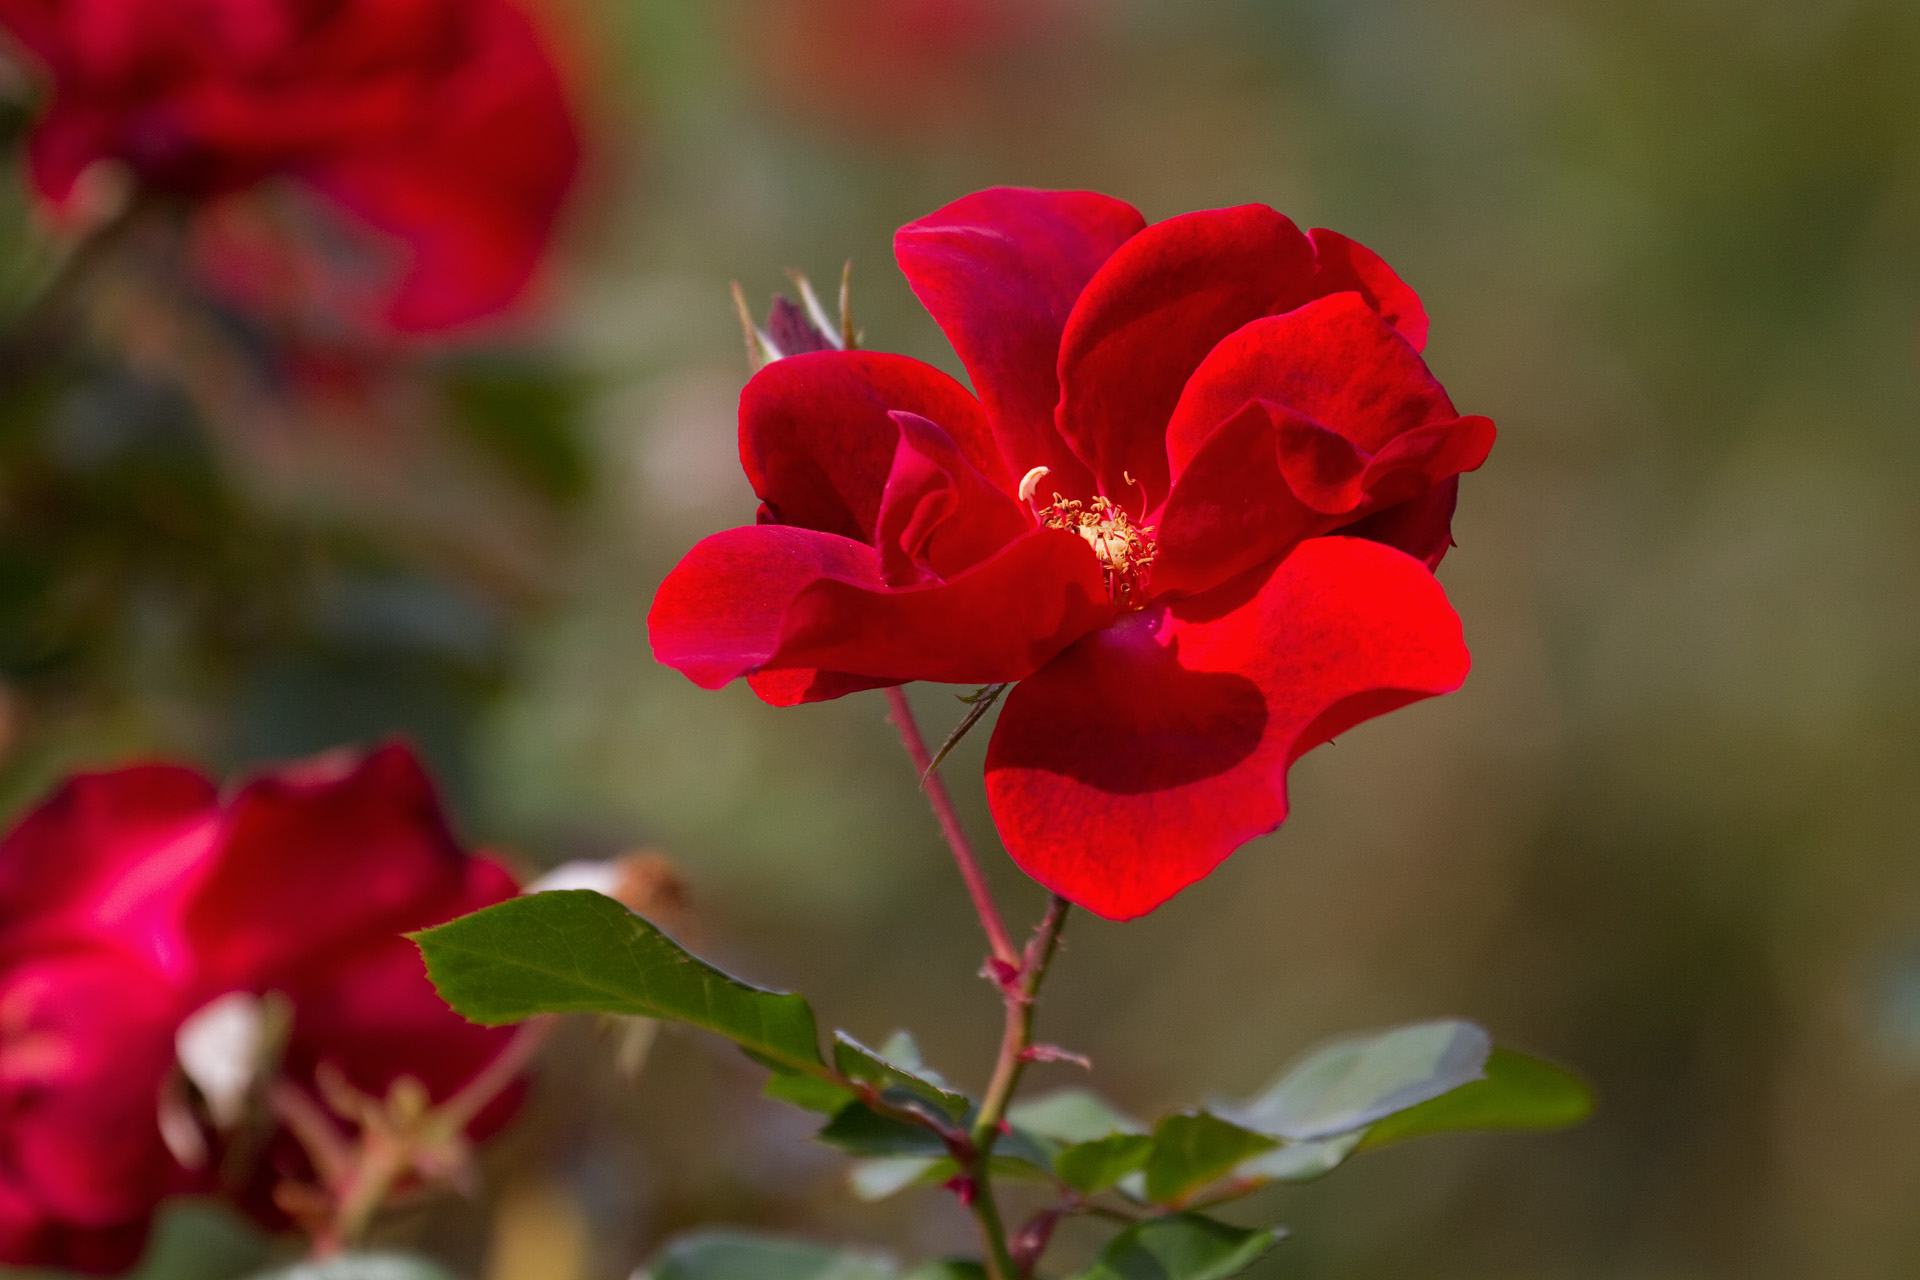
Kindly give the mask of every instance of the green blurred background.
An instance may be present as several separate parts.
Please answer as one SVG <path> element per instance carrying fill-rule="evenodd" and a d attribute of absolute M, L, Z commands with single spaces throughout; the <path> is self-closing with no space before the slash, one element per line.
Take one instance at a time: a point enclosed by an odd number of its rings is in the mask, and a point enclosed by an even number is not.
<path fill-rule="evenodd" d="M 892 229 L 974 188 L 1001 183 L 1101 189 L 1153 217 L 1254 200 L 1371 245 L 1423 294 L 1434 325 L 1428 358 L 1459 406 L 1500 424 L 1493 460 L 1467 481 L 1443 578 L 1476 655 L 1467 689 L 1360 728 L 1296 767 L 1290 823 L 1144 922 L 1076 921 L 1043 1008 L 1042 1035 L 1093 1057 L 1098 1085 L 1138 1114 L 1253 1090 L 1316 1039 L 1396 1021 L 1457 1013 L 1591 1076 L 1602 1108 L 1585 1129 L 1547 1138 L 1449 1137 L 1364 1156 L 1323 1182 L 1251 1202 L 1295 1232 L 1257 1274 L 1272 1277 L 1879 1277 L 1920 1273 L 1920 276 L 1920 6 L 1905 0 L 764 0 L 580 0 L 568 13 L 600 149 L 534 341 L 438 357 L 433 373 L 468 444 L 543 497 L 510 520 L 483 481 L 399 534 L 376 485 L 289 498 L 146 372 L 106 380 L 127 403 L 34 417 L 63 513 L 0 553 L 0 661 L 9 677 L 4 794 L 16 807 L 71 765 L 179 752 L 227 768 L 403 730 L 433 756 L 474 842 L 514 849 L 531 865 L 657 846 L 685 871 L 705 952 L 760 982 L 807 991 L 829 1021 L 871 1041 L 910 1025 L 933 1063 L 962 1082 L 984 1077 L 999 1022 L 974 922 L 876 694 L 776 712 L 740 688 L 705 694 L 650 660 L 644 621 L 652 587 L 694 540 L 753 514 L 733 450 L 733 404 L 746 372 L 728 281 L 763 305 L 791 266 L 830 281 L 849 257 L 866 343 L 958 367 L 890 260 Z M 531 1280 L 621 1277 L 671 1230 L 724 1221 L 883 1243 L 916 1257 L 970 1244 L 951 1197 L 926 1192 L 867 1207 L 845 1195 L 842 1158 L 805 1143 L 806 1122 L 756 1098 L 759 1072 L 713 1042 L 666 1032 L 637 1082 L 622 1079 L 610 1048 L 582 1027 L 550 1058 L 534 1107 L 492 1155 L 494 1206 L 442 1206 L 393 1227 L 477 1274 Z M 977 837 L 992 845 L 978 781 L 983 732 L 946 766 Z M 105 576 L 90 612 L 47 586 L 50 564 Z M 1015 916 L 1037 915 L 1039 897 L 994 849 L 991 870 Z M 960 717 L 950 689 L 915 693 L 931 733 Z M 1076 1082 L 1073 1067 L 1040 1066 L 1031 1087 Z"/>

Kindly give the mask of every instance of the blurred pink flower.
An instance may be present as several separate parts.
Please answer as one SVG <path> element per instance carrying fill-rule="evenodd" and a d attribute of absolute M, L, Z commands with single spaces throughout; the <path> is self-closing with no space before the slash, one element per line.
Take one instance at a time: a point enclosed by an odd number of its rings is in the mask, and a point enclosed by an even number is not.
<path fill-rule="evenodd" d="M 319 1062 L 332 1062 L 361 1090 L 379 1096 L 403 1074 L 420 1080 L 436 1100 L 450 1095 L 494 1058 L 511 1032 L 473 1027 L 441 1005 L 403 934 L 513 896 L 516 882 L 500 864 L 464 853 L 447 827 L 429 780 L 407 748 L 389 745 L 364 756 L 334 754 L 258 777 L 223 802 L 211 781 L 187 767 L 148 765 L 74 776 L 0 840 L 0 1262 L 108 1271 L 133 1261 L 159 1199 L 174 1192 L 213 1189 L 211 1168 L 182 1165 L 162 1135 L 160 1098 L 176 1079 L 176 1040 L 184 1023 L 232 993 L 282 993 L 294 1011 L 283 1071 L 310 1088 Z M 276 1225 L 265 1176 L 255 1180 L 245 1207 Z M 482 1133 L 505 1121 L 518 1095 L 508 1095 L 475 1125 Z M 292 1173 L 304 1173 L 292 1144 L 283 1138 L 269 1153 Z"/>
<path fill-rule="evenodd" d="M 30 138 L 31 174 L 40 193 L 57 207 L 73 201 L 86 171 L 103 160 L 123 163 L 146 190 L 201 202 L 283 176 L 346 215 L 342 222 L 374 247 L 365 259 L 378 279 L 376 315 L 399 332 L 434 331 L 481 319 L 514 303 L 534 275 L 579 164 L 579 132 L 552 54 L 529 14 L 509 0 L 2 0 L 0 18 L 51 78 L 51 101 Z M 314 263 L 330 261 L 323 245 L 307 244 Z"/>

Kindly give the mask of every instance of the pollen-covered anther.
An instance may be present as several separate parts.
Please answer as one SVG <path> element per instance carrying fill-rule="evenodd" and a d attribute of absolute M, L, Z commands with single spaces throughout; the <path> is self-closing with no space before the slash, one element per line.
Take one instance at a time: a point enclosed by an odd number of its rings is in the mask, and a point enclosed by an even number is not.
<path fill-rule="evenodd" d="M 1152 526 L 1134 525 L 1125 512 L 1105 497 L 1096 497 L 1087 502 L 1068 500 L 1056 493 L 1051 504 L 1036 511 L 1043 523 L 1051 527 L 1070 529 L 1086 541 L 1101 563 L 1111 597 L 1120 604 L 1136 607 L 1144 601 L 1145 588 L 1156 553 Z"/>

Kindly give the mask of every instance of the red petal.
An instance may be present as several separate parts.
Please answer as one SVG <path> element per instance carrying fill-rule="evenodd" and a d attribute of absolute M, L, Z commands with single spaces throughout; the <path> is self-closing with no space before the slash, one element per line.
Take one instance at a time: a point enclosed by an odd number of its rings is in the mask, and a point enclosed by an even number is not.
<path fill-rule="evenodd" d="M 1138 513 L 1156 507 L 1168 492 L 1167 425 L 1184 385 L 1214 345 L 1247 323 L 1303 296 L 1313 270 L 1312 245 L 1289 219 L 1262 205 L 1187 214 L 1153 225 L 1118 249 L 1081 293 L 1060 342 L 1058 431 L 1092 470 L 1106 495 Z"/>
<path fill-rule="evenodd" d="M 1497 436 L 1492 420 L 1475 415 L 1434 423 L 1406 432 L 1388 443 L 1368 461 L 1364 473 L 1355 481 L 1354 488 L 1365 494 L 1369 508 L 1390 506 L 1418 499 L 1434 486 L 1461 473 L 1478 469 L 1486 460 Z"/>
<path fill-rule="evenodd" d="M 410 249 L 411 259 L 387 306 L 386 321 L 402 332 L 424 332 L 470 323 L 515 302 L 541 261 L 579 166 L 581 140 L 559 74 L 530 18 L 511 3 L 468 4 L 458 60 L 424 88 L 427 101 L 409 128 L 342 148 L 310 173 L 315 185 L 375 227 L 399 237 Z"/>
<path fill-rule="evenodd" d="M 44 1214 L 79 1226 L 106 1227 L 146 1218 L 164 1194 L 189 1182 L 163 1147 L 154 1117 L 161 1084 L 174 1062 L 174 1030 L 185 1013 L 177 990 L 146 966 L 106 948 L 71 948 L 22 959 L 0 974 L 0 1008 L 6 1011 L 7 1054 L 0 1058 L 0 1100 L 6 1104 L 6 1125 L 0 1132 L 0 1180 L 20 1180 Z"/>
<path fill-rule="evenodd" d="M 1451 520 L 1456 505 L 1459 483 L 1457 476 L 1435 486 L 1419 497 L 1381 510 L 1342 529 L 1345 535 L 1370 539 L 1401 550 L 1425 563 L 1430 570 L 1436 569 L 1452 545 Z"/>
<path fill-rule="evenodd" d="M 897 590 L 868 587 L 824 577 L 798 593 L 788 611 L 775 664 L 853 673 L 889 683 L 916 680 L 975 684 L 1022 679 L 1080 637 L 1108 623 L 1114 612 L 1098 562 L 1084 541 L 1065 530 L 1042 528 L 1029 532 L 980 565 L 946 582 Z"/>
<path fill-rule="evenodd" d="M 1376 543 L 1346 537 L 1307 540 L 1270 570 L 1260 569 L 1204 596 L 1134 613 L 1070 649 L 1010 694 L 991 742 L 986 765 L 987 795 L 1002 839 L 1018 864 L 1043 885 L 1108 918 L 1127 919 L 1150 911 L 1210 872 L 1242 843 L 1275 829 L 1286 816 L 1285 772 L 1298 755 L 1369 717 L 1460 686 L 1470 665 L 1456 616 L 1436 581 L 1412 558 Z"/>
<path fill-rule="evenodd" d="M 900 684 L 898 680 L 868 678 L 809 668 L 786 668 L 757 672 L 745 677 L 753 692 L 765 702 L 775 707 L 786 707 L 834 699 L 856 692 Z"/>
<path fill-rule="evenodd" d="M 670 574 L 656 594 L 649 621 L 655 657 L 706 688 L 718 688 L 743 675 L 799 668 L 793 677 L 766 682 L 770 702 L 800 701 L 911 680 L 985 684 L 1023 677 L 1079 637 L 1109 621 L 1113 611 L 1096 558 L 1080 538 L 1063 530 L 1034 529 L 985 562 L 949 581 L 901 589 L 887 587 L 874 549 L 833 535 L 769 525 L 729 530 L 702 541 Z"/>
<path fill-rule="evenodd" d="M 183 901 L 212 852 L 219 825 L 216 788 L 194 770 L 169 765 L 146 765 L 74 776 L 0 840 L 0 921 L 5 921 L 8 946 L 66 938 L 90 939 L 114 944 L 163 970 L 177 971 L 187 963 L 178 929 Z"/>
<path fill-rule="evenodd" d="M 1359 292 L 1363 299 L 1405 338 L 1416 350 L 1423 350 L 1428 336 L 1428 319 L 1418 296 L 1377 254 L 1342 234 L 1324 229 L 1315 229 L 1307 233 L 1315 248 L 1316 262 L 1312 293 L 1316 297 L 1347 291 Z"/>
<path fill-rule="evenodd" d="M 510 1028 L 479 1028 L 453 1012 L 440 1000 L 426 976 L 417 948 L 396 934 L 378 937 L 307 967 L 283 988 L 297 1009 L 286 1065 L 295 1078 L 310 1082 L 317 1061 L 333 1061 L 364 1091 L 381 1097 L 400 1074 L 420 1079 L 434 1099 L 443 1101 L 488 1063 L 513 1034 Z M 408 928 L 429 927 L 513 897 L 518 892 L 512 876 L 491 859 L 469 859 L 464 880 L 438 901 L 421 901 Z"/>
<path fill-rule="evenodd" d="M 1252 398 L 1271 400 L 1333 430 L 1371 454 L 1395 437 L 1416 427 L 1457 417 L 1444 391 L 1406 341 L 1352 292 L 1316 300 L 1292 311 L 1252 322 L 1217 345 L 1187 384 L 1167 428 L 1167 449 L 1176 478 L 1213 429 Z"/>
<path fill-rule="evenodd" d="M 431 782 L 410 750 L 394 743 L 360 757 L 338 752 L 259 777 L 245 786 L 229 806 L 226 838 L 214 867 L 187 912 L 187 927 L 212 990 L 296 981 L 306 967 L 325 963 L 328 953 L 423 925 L 422 916 L 458 892 L 466 874 L 467 858 L 450 831 Z"/>
<path fill-rule="evenodd" d="M 1341 531 L 1386 541 L 1433 565 L 1431 520 L 1437 515 L 1439 540 L 1446 543 L 1451 497 L 1442 510 L 1426 499 L 1436 485 L 1449 485 L 1459 472 L 1480 467 L 1493 443 L 1494 424 L 1481 417 L 1456 418 L 1414 429 L 1396 438 L 1371 458 L 1345 437 L 1280 406 L 1255 400 L 1216 429 L 1182 471 L 1158 520 L 1158 553 L 1150 585 L 1155 594 L 1204 591 L 1308 538 Z M 1412 526 L 1383 522 L 1376 533 L 1358 524 L 1384 508 L 1404 509 L 1396 520 L 1414 520 Z"/>
<path fill-rule="evenodd" d="M 1326 471 L 1349 467 L 1357 477 L 1367 460 L 1341 438 L 1282 407 L 1255 400 L 1220 425 L 1180 473 L 1157 520 L 1157 555 L 1148 587 L 1154 594 L 1203 592 L 1279 554 L 1303 539 L 1327 531 L 1334 523 L 1295 493 L 1290 476 L 1283 470 L 1277 432 L 1288 428 L 1291 439 L 1318 442 Z"/>
<path fill-rule="evenodd" d="M 779 525 L 760 525 L 724 531 L 699 542 L 668 575 L 655 595 L 648 619 L 655 659 L 677 669 L 703 688 L 717 689 L 768 664 L 779 650 L 783 621 L 797 594 L 821 578 L 838 578 L 876 589 L 883 587 L 877 553 L 866 544 L 833 534 Z"/>
<path fill-rule="evenodd" d="M 1129 205 L 1095 193 L 998 188 L 972 194 L 901 228 L 895 237 L 895 254 L 917 297 L 940 325 L 963 362 L 991 418 L 1002 456 L 1016 478 L 1039 464 L 1051 468 L 1050 485 L 1071 496 L 1091 495 L 1091 477 L 1055 431 L 1055 409 L 1061 395 L 1057 369 L 1063 327 L 1083 288 L 1115 250 L 1142 229 L 1145 220 Z"/>
<path fill-rule="evenodd" d="M 872 543 L 883 493 L 901 434 L 890 413 L 897 410 L 915 413 L 938 424 L 976 468 L 1005 489 L 1012 490 L 979 404 L 957 381 L 931 366 L 906 357 L 874 352 L 823 352 L 777 360 L 757 373 L 741 394 L 740 449 L 746 476 L 776 522 Z"/>
<path fill-rule="evenodd" d="M 974 469 L 945 431 L 917 414 L 896 412 L 892 415 L 900 437 L 881 508 L 875 537 L 881 556 L 884 577 L 890 586 L 906 586 L 953 577 L 978 564 L 1033 526 L 1034 522 L 1021 502 Z"/>

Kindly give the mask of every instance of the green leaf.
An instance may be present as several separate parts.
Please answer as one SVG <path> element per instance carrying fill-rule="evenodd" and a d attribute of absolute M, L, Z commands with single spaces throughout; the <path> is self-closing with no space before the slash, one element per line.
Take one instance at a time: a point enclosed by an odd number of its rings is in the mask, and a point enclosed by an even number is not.
<path fill-rule="evenodd" d="M 684 1236 L 671 1243 L 648 1268 L 636 1274 L 633 1280 L 894 1280 L 896 1268 L 885 1255 L 863 1251 L 838 1250 L 810 1243 L 722 1230 Z"/>
<path fill-rule="evenodd" d="M 923 1126 L 876 1112 L 863 1103 L 853 1102 L 844 1107 L 815 1135 L 816 1139 L 852 1155 L 866 1157 L 922 1157 L 938 1159 L 948 1154 L 947 1147 L 937 1134 Z"/>
<path fill-rule="evenodd" d="M 1062 1180 L 1075 1189 L 1088 1194 L 1108 1189 L 1127 1176 L 1143 1168 L 1154 1150 L 1154 1140 L 1146 1135 L 1116 1134 L 1092 1141 L 1071 1145 L 1063 1149 L 1054 1160 L 1055 1171 Z"/>
<path fill-rule="evenodd" d="M 896 1157 L 857 1160 L 849 1172 L 849 1183 L 854 1195 L 863 1201 L 877 1202 L 914 1187 L 939 1184 L 958 1173 L 958 1165 L 952 1159 L 925 1157 Z"/>
<path fill-rule="evenodd" d="M 740 982 L 691 955 L 661 931 L 614 900 L 591 890 L 559 890 L 513 899 L 410 936 L 420 946 L 431 979 L 446 1003 L 471 1020 L 488 1026 L 514 1022 L 545 1012 L 596 1012 L 682 1021 L 728 1037 L 769 1065 L 805 1070 L 823 1067 L 813 1012 L 803 997 L 766 991 Z"/>
<path fill-rule="evenodd" d="M 1590 1116 L 1594 1103 L 1592 1092 L 1580 1079 L 1556 1065 L 1510 1050 L 1496 1047 L 1486 1061 L 1486 1078 L 1468 1083 L 1417 1106 L 1383 1119 L 1368 1129 L 1360 1146 L 1363 1150 L 1427 1134 L 1456 1130 L 1556 1130 L 1579 1124 Z"/>
<path fill-rule="evenodd" d="M 306 1262 L 258 1274 L 253 1280 L 453 1280 L 451 1274 L 436 1264 L 420 1257 L 388 1253 L 355 1253 L 319 1262 Z"/>
<path fill-rule="evenodd" d="M 1265 1254 L 1279 1238 L 1279 1231 L 1240 1228 L 1195 1214 L 1181 1213 L 1151 1219 L 1128 1228 L 1108 1244 L 1092 1267 L 1080 1273 L 1074 1280 L 1221 1280 L 1239 1274 Z"/>
<path fill-rule="evenodd" d="M 762 1091 L 763 1096 L 831 1117 L 855 1099 L 856 1095 L 832 1081 L 808 1074 L 787 1071 L 776 1067 Z"/>
<path fill-rule="evenodd" d="M 980 1263 L 966 1260 L 945 1260 L 926 1264 L 907 1274 L 902 1280 L 986 1280 L 985 1269 Z"/>
<path fill-rule="evenodd" d="M 1436 1021 L 1339 1041 L 1313 1051 L 1255 1101 L 1222 1113 L 1236 1123 L 1258 1132 L 1297 1141 L 1310 1141 L 1349 1132 L 1428 1101 L 1482 1077 L 1491 1046 L 1486 1033 L 1473 1024 L 1459 1021 Z"/>
<path fill-rule="evenodd" d="M 1175 1115 L 1162 1119 L 1152 1139 L 1152 1149 L 1145 1166 L 1146 1197 L 1156 1204 L 1170 1203 L 1228 1173 L 1250 1157 L 1277 1146 L 1273 1138 L 1250 1131 L 1205 1112 Z"/>
<path fill-rule="evenodd" d="M 951 1090 L 940 1077 L 924 1068 L 912 1038 L 904 1032 L 896 1032 L 884 1050 L 877 1051 L 866 1047 L 842 1031 L 835 1035 L 833 1051 L 835 1067 L 846 1077 L 871 1083 L 883 1089 L 898 1088 L 944 1111 L 953 1119 L 960 1119 L 970 1110 L 972 1103 L 965 1095 Z"/>
<path fill-rule="evenodd" d="M 1096 1094 L 1084 1089 L 1068 1088 L 1013 1105 L 1007 1113 L 1010 1125 L 1029 1134 L 1063 1144 L 1090 1142 L 1116 1134 L 1140 1134 L 1146 1132 L 1144 1126 L 1122 1113 Z"/>
<path fill-rule="evenodd" d="M 1322 1176 L 1340 1164 L 1361 1145 L 1365 1131 L 1358 1131 L 1323 1140 L 1288 1144 L 1250 1159 L 1234 1171 L 1236 1179 L 1270 1182 L 1307 1182 Z"/>

